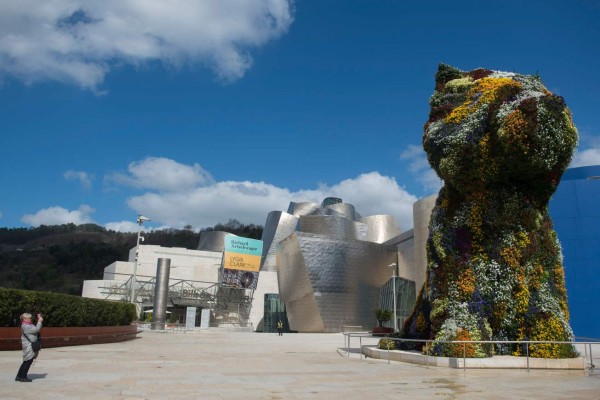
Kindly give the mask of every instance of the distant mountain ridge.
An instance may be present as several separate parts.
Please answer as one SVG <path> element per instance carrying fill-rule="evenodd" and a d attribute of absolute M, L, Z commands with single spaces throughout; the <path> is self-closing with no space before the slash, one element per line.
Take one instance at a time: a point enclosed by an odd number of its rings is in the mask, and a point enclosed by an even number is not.
<path fill-rule="evenodd" d="M 105 267 L 115 261 L 127 261 L 129 250 L 136 245 L 137 233 L 126 233 L 110 231 L 96 224 L 63 224 L 65 225 L 43 226 L 32 228 L 0 228 L 0 287 L 47 291 L 80 295 L 83 281 L 91 279 L 101 279 Z M 263 226 L 251 224 L 245 225 L 234 219 L 230 219 L 227 223 L 208 228 L 203 228 L 198 232 L 194 232 L 191 226 L 187 226 L 183 229 L 168 229 L 144 232 L 144 244 L 159 245 L 166 247 L 181 247 L 191 249 L 197 249 L 201 231 L 219 230 L 250 238 L 261 239 Z"/>

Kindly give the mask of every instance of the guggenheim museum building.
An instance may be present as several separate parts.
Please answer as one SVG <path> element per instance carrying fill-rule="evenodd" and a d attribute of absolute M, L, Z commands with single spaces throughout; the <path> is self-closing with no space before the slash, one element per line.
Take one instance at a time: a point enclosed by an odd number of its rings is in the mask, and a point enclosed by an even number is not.
<path fill-rule="evenodd" d="M 170 259 L 170 272 L 168 276 L 167 320 L 197 327 L 228 327 L 265 332 L 275 332 L 278 320 L 284 322 L 286 330 L 301 332 L 339 332 L 346 329 L 370 331 L 377 323 L 374 311 L 379 308 L 393 310 L 395 300 L 396 320 L 385 324 L 399 327 L 410 314 L 418 292 L 426 278 L 426 245 L 429 220 L 437 195 L 432 195 L 413 203 L 413 228 L 403 230 L 390 215 L 362 216 L 354 206 L 338 198 L 326 198 L 319 204 L 310 202 L 290 203 L 287 211 L 272 211 L 267 216 L 262 237 L 262 255 L 250 285 L 233 285 L 224 279 L 223 262 L 228 233 L 215 231 L 202 233 L 196 250 L 148 245 L 140 245 L 131 249 L 128 261 L 116 261 L 105 268 L 103 279 L 84 281 L 82 296 L 120 301 L 133 301 L 139 305 L 141 313 L 151 311 L 154 303 L 159 260 Z M 567 169 L 549 205 L 550 214 L 562 246 L 572 327 L 577 337 L 600 337 L 600 303 L 598 299 L 600 249 L 600 166 Z M 199 312 L 189 313 L 190 308 Z"/>

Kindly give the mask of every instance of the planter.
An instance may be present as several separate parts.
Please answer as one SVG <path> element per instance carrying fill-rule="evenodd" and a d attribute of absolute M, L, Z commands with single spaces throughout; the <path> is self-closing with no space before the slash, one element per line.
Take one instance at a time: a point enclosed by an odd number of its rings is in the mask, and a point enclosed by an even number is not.
<path fill-rule="evenodd" d="M 42 343 L 42 348 L 46 348 L 79 345 L 105 343 L 110 343 L 134 339 L 139 332 L 136 325 L 127 325 L 125 326 L 89 327 L 43 327 L 41 331 Z M 0 351 L 5 350 L 21 350 L 21 327 L 0 327 Z"/>
<path fill-rule="evenodd" d="M 372 330 L 372 335 L 375 336 L 386 336 L 394 332 L 393 328 L 383 327 L 374 327 Z"/>

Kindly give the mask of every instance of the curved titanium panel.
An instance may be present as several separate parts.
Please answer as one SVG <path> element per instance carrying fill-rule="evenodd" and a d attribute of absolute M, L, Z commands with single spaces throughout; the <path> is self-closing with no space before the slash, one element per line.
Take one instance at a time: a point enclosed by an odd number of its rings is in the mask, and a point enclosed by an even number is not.
<path fill-rule="evenodd" d="M 426 277 L 427 263 L 426 244 L 429 233 L 429 224 L 432 212 L 437 198 L 437 194 L 421 199 L 413 204 L 414 240 L 414 258 L 415 282 L 418 292 L 424 284 Z"/>
<path fill-rule="evenodd" d="M 275 237 L 280 220 L 281 216 L 284 213 L 281 211 L 271 211 L 267 216 L 266 222 L 265 222 L 261 238 L 263 242 L 262 259 L 263 257 L 262 263 L 264 263 L 264 260 L 272 244 Z"/>
<path fill-rule="evenodd" d="M 312 214 L 319 210 L 320 206 L 318 204 L 310 202 L 304 202 L 298 203 L 294 202 L 290 202 L 287 213 L 298 217 L 302 215 L 307 215 Z"/>
<path fill-rule="evenodd" d="M 368 237 L 368 234 L 369 226 L 361 222 L 356 222 L 355 220 L 354 224 L 355 230 L 355 239 L 360 240 L 367 241 Z"/>
<path fill-rule="evenodd" d="M 303 332 L 339 332 L 342 325 L 360 325 L 366 330 L 375 325 L 376 321 L 373 311 L 378 308 L 380 287 L 390 278 L 391 273 L 388 265 L 396 260 L 396 248 L 364 241 L 336 239 L 310 234 L 297 232 L 280 242 L 280 251 L 278 263 L 278 277 L 281 299 L 285 301 L 291 328 Z M 310 302 L 310 293 L 313 293 L 314 303 Z"/>
<path fill-rule="evenodd" d="M 298 221 L 297 217 L 281 211 L 274 211 L 269 213 L 265 225 L 261 239 L 263 242 L 263 250 L 261 264 L 261 271 L 276 271 L 276 256 L 277 244 L 291 234 L 297 229 Z"/>
<path fill-rule="evenodd" d="M 278 275 L 279 295 L 281 300 L 285 302 L 289 324 L 292 329 L 297 330 L 295 327 L 300 326 L 303 332 L 322 332 L 326 330 L 323 324 L 311 282 L 300 248 L 296 232 L 280 242 L 279 256 L 278 261 Z"/>
<path fill-rule="evenodd" d="M 378 243 L 382 243 L 400 234 L 401 232 L 399 227 L 394 218 L 389 215 L 374 215 L 361 218 L 358 221 L 367 225 L 368 227 L 367 241 Z"/>
<path fill-rule="evenodd" d="M 232 235 L 231 233 L 220 231 L 205 231 L 201 232 L 198 246 L 197 250 L 224 252 L 224 238 L 228 235 Z"/>
<path fill-rule="evenodd" d="M 330 236 L 334 236 L 339 238 L 352 239 L 356 239 L 356 234 L 354 222 L 343 217 L 330 215 L 324 216 L 314 216 L 301 216 L 298 230 L 302 232 Z"/>
<path fill-rule="evenodd" d="M 353 221 L 357 220 L 356 219 L 356 213 L 355 208 L 352 204 L 346 203 L 335 203 L 337 204 L 333 204 L 325 206 L 325 208 L 335 211 L 341 215 Z"/>

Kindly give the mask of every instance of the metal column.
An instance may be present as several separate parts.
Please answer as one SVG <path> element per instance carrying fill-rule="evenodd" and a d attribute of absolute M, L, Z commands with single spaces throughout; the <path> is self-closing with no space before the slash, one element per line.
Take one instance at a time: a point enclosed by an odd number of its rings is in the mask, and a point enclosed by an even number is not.
<path fill-rule="evenodd" d="M 156 329 L 161 330 L 165 329 L 167 306 L 168 302 L 169 280 L 171 259 L 167 258 L 159 258 L 157 262 L 157 267 L 155 289 L 153 307 L 152 330 Z"/>

